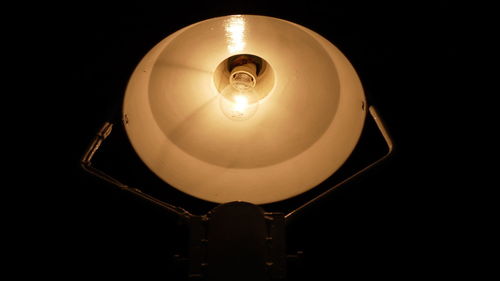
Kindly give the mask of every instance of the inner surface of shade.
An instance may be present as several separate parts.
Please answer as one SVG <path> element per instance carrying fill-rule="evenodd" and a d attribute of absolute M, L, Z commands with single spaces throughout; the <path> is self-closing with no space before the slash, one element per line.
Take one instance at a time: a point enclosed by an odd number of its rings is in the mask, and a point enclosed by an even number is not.
<path fill-rule="evenodd" d="M 322 46 L 312 37 L 302 30 L 284 21 L 253 20 L 245 17 L 234 17 L 227 19 L 196 25 L 186 30 L 165 46 L 153 67 L 149 87 L 149 96 L 151 108 L 156 121 L 166 137 L 183 151 L 205 162 L 229 168 L 248 169 L 273 165 L 287 160 L 304 151 L 321 137 L 331 122 L 337 108 L 339 96 L 339 83 L 335 66 Z M 236 121 L 225 117 L 219 105 L 219 92 L 214 88 L 213 75 L 219 63 L 228 57 L 237 53 L 250 54 L 263 57 L 272 67 L 276 77 L 273 89 L 267 98 L 259 103 L 255 116 L 243 121 Z"/>
<path fill-rule="evenodd" d="M 125 95 L 123 110 L 127 134 L 137 154 L 152 171 L 172 186 L 195 197 L 214 202 L 244 201 L 261 204 L 283 200 L 302 193 L 316 186 L 335 172 L 347 159 L 359 139 L 365 118 L 365 100 L 361 83 L 354 69 L 342 53 L 328 41 L 311 30 L 290 22 L 270 17 L 239 15 L 209 19 L 184 28 L 164 39 L 145 56 L 131 76 Z M 225 60 L 239 54 L 244 54 L 261 57 L 269 66 L 266 71 L 272 71 L 271 79 L 262 79 L 266 93 L 252 116 L 244 120 L 232 120 L 221 111 L 221 94 L 214 81 L 218 79 L 216 69 Z M 255 89 L 259 90 L 259 77 Z"/>

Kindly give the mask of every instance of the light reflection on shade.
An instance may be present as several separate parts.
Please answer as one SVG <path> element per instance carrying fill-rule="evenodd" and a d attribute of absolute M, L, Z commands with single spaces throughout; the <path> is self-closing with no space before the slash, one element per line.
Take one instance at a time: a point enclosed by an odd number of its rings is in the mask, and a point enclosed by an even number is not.
<path fill-rule="evenodd" d="M 243 50 L 246 44 L 245 40 L 245 18 L 240 15 L 235 15 L 237 16 L 232 16 L 224 22 L 225 26 L 226 35 L 228 44 L 227 48 L 230 53 L 235 53 L 239 52 Z"/>

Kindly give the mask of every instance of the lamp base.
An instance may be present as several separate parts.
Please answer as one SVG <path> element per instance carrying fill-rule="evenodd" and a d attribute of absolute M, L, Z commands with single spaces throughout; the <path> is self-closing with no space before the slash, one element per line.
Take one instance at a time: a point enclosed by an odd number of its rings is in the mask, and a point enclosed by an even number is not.
<path fill-rule="evenodd" d="M 285 226 L 284 213 L 267 213 L 261 208 L 248 202 L 230 202 L 216 207 L 206 215 L 193 217 L 190 221 L 191 234 L 190 241 L 189 277 L 196 279 L 224 281 L 225 280 L 253 280 L 277 280 L 285 278 L 286 268 L 285 239 Z"/>

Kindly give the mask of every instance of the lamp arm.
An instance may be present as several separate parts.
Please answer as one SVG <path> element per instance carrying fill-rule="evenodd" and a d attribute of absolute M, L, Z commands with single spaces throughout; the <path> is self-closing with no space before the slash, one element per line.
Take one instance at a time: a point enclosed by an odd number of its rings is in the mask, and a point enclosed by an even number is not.
<path fill-rule="evenodd" d="M 316 202 L 330 194 L 332 191 L 356 178 L 371 168 L 375 166 L 386 159 L 392 154 L 393 150 L 393 142 L 383 122 L 380 118 L 374 106 L 370 106 L 369 111 L 371 116 L 374 120 L 387 145 L 388 150 L 385 155 L 350 176 L 335 185 L 292 211 L 285 215 L 285 222 L 288 223 L 292 218 L 296 217 L 297 213 Z"/>
<path fill-rule="evenodd" d="M 137 188 L 134 188 L 127 185 L 114 178 L 101 170 L 96 168 L 92 164 L 92 159 L 107 137 L 111 134 L 113 126 L 112 122 L 105 122 L 92 141 L 81 160 L 81 164 L 84 170 L 97 177 L 116 186 L 122 190 L 127 191 L 133 194 L 167 210 L 185 219 L 189 219 L 194 216 L 186 210 L 180 207 L 176 207 L 148 194 Z"/>

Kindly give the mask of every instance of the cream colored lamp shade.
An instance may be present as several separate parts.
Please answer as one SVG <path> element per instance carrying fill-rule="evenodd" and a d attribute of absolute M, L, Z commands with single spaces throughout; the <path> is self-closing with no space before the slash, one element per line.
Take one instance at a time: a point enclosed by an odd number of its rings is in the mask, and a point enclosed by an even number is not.
<path fill-rule="evenodd" d="M 337 48 L 323 37 L 304 27 L 285 20 L 264 16 L 234 15 L 209 19 L 186 27 L 167 37 L 146 54 L 133 73 L 126 90 L 123 108 L 126 132 L 135 150 L 142 160 L 156 175 L 175 188 L 197 198 L 219 203 L 238 201 L 262 204 L 283 200 L 305 192 L 318 185 L 341 167 L 353 150 L 360 136 L 365 118 L 365 98 L 361 83 L 351 64 Z M 248 90 L 233 87 L 239 80 Z M 244 62 L 234 64 L 237 59 Z"/>

